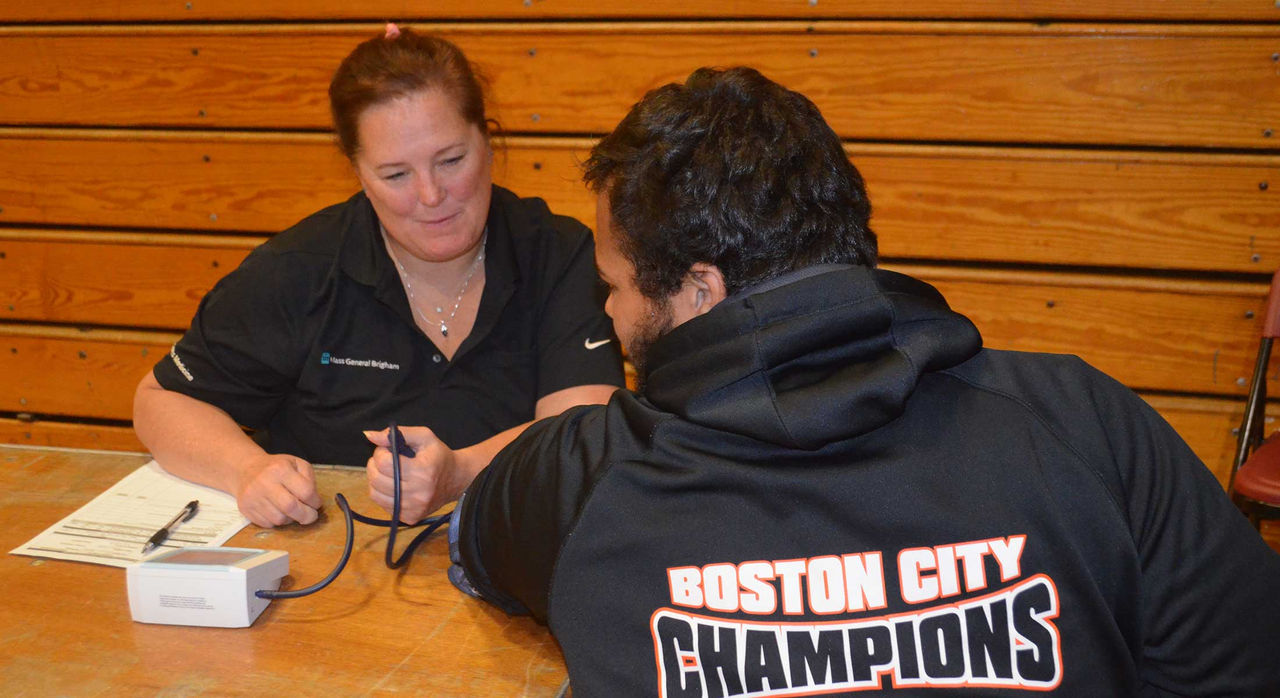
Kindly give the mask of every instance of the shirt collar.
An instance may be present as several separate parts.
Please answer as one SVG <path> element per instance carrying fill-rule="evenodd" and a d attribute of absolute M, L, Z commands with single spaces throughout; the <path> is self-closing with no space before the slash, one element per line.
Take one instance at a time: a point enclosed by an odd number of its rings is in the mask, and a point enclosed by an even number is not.
<path fill-rule="evenodd" d="M 352 196 L 346 209 L 343 228 L 345 237 L 342 243 L 339 263 L 343 273 L 354 281 L 374 288 L 376 297 L 392 308 L 411 326 L 414 322 L 398 271 L 388 253 L 380 232 L 376 215 L 367 196 L 361 191 Z M 485 250 L 485 286 L 474 326 L 458 353 L 483 338 L 496 324 L 499 316 L 520 282 L 520 276 L 508 212 L 511 208 L 508 201 L 516 196 L 506 189 L 493 185 L 487 221 L 488 233 Z"/>

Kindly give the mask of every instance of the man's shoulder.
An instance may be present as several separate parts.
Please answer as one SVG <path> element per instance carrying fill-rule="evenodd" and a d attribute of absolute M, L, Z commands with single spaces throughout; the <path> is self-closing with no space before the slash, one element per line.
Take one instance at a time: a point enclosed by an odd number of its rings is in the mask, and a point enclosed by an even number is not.
<path fill-rule="evenodd" d="M 1114 398 L 1121 395 L 1133 396 L 1129 389 L 1075 355 L 1026 352 L 988 349 L 984 348 L 972 358 L 941 373 L 960 379 L 976 388 L 1007 395 L 1012 398 L 1051 405 L 1065 400 L 1095 400 L 1101 397 Z"/>
<path fill-rule="evenodd" d="M 1008 403 L 1045 427 L 1086 461 L 1096 466 L 1114 462 L 1116 458 L 1129 450 L 1128 444 L 1149 443 L 1153 437 L 1164 442 L 1176 437 L 1154 410 L 1132 390 L 1077 356 L 984 349 L 968 361 L 942 372 L 944 376 L 962 381 L 968 388 L 979 390 Z"/>

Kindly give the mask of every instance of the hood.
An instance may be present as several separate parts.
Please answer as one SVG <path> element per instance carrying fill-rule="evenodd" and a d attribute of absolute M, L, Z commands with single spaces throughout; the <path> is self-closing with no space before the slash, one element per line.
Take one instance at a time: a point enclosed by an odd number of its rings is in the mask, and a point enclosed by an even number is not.
<path fill-rule="evenodd" d="M 726 299 L 708 312 L 671 330 L 650 347 L 645 397 L 657 407 L 714 430 L 734 433 L 790 448 L 810 450 L 871 431 L 899 416 L 924 373 L 950 368 L 974 356 L 981 347 L 981 337 L 969 319 L 950 310 L 942 296 L 929 284 L 897 273 L 864 267 L 832 265 L 813 270 L 806 270 Z"/>

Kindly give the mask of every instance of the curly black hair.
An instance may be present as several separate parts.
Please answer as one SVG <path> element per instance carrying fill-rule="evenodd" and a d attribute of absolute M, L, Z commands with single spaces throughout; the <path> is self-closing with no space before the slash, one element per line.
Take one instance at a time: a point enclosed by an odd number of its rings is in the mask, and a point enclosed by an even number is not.
<path fill-rule="evenodd" d="M 730 294 L 790 271 L 822 263 L 876 264 L 876 238 L 869 226 L 870 204 L 861 175 L 849 160 L 838 137 L 809 99 L 772 81 L 750 67 L 726 69 L 699 68 L 682 84 L 672 83 L 650 91 L 592 151 L 584 166 L 584 180 L 593 191 L 607 196 L 620 249 L 635 267 L 637 288 L 648 298 L 666 298 L 679 289 L 692 263 L 714 263 L 722 272 Z"/>

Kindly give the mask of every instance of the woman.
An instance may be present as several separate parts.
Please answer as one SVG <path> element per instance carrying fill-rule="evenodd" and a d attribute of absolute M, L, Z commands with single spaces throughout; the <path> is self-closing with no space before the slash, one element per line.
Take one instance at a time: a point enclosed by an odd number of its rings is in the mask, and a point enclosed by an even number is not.
<path fill-rule="evenodd" d="M 134 424 L 139 437 L 163 466 L 176 475 L 232 493 L 246 517 L 260 526 L 313 522 L 320 506 L 310 462 L 364 465 L 372 448 L 361 431 L 383 429 L 391 421 L 429 426 L 414 433 L 417 445 L 430 435 L 436 465 L 429 482 L 409 489 L 412 495 L 438 505 L 458 496 L 479 470 L 531 420 L 557 414 L 572 405 L 602 402 L 623 382 L 618 347 L 598 300 L 590 231 L 573 219 L 552 215 L 540 199 L 522 199 L 491 183 L 492 155 L 481 87 L 463 53 L 444 40 L 390 27 L 386 36 L 363 42 L 342 62 L 330 85 L 330 102 L 338 140 L 364 190 L 345 202 L 317 212 L 255 250 L 204 298 L 188 332 L 141 382 L 135 395 Z M 251 440 L 240 425 L 260 431 Z"/>

